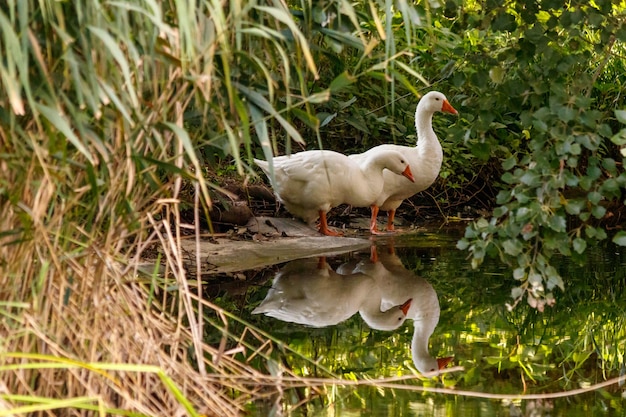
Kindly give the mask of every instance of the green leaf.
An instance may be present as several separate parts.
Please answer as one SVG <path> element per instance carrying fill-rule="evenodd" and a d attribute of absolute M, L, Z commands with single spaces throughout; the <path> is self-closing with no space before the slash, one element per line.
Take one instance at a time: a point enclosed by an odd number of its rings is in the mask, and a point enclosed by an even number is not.
<path fill-rule="evenodd" d="M 493 217 L 498 218 L 502 216 L 508 212 L 508 208 L 505 206 L 499 206 L 493 210 Z"/>
<path fill-rule="evenodd" d="M 531 186 L 537 185 L 540 183 L 539 178 L 539 177 L 536 173 L 529 171 L 520 177 L 520 181 L 524 184 Z"/>
<path fill-rule="evenodd" d="M 164 125 L 168 127 L 176 136 L 181 142 L 188 159 L 192 164 L 198 179 L 200 179 L 203 171 L 198 159 L 195 149 L 187 131 L 182 127 L 176 124 L 169 122 L 164 122 Z M 210 204 L 211 199 L 205 181 L 199 180 L 198 183 L 200 187 L 202 195 L 206 202 Z M 239 160 L 239 156 L 237 152 L 235 155 L 237 160 Z"/>
<path fill-rule="evenodd" d="M 309 95 L 305 100 L 311 103 L 316 104 L 327 102 L 330 98 L 331 95 L 329 90 L 325 90 Z"/>
<path fill-rule="evenodd" d="M 338 114 L 339 113 L 334 113 L 330 114 L 325 112 L 321 112 L 316 115 L 316 116 L 320 121 L 321 119 L 320 127 L 323 127 L 329 124 Z"/>
<path fill-rule="evenodd" d="M 544 30 L 540 23 L 536 23 L 533 27 L 526 31 L 524 34 L 528 40 L 529 40 L 533 43 L 538 43 L 544 36 Z"/>
<path fill-rule="evenodd" d="M 356 77 L 352 76 L 346 70 L 330 82 L 330 88 L 329 86 L 331 92 L 336 92 L 352 84 L 356 81 Z"/>
<path fill-rule="evenodd" d="M 528 281 L 531 285 L 535 287 L 539 287 L 542 283 L 543 279 L 542 275 L 536 272 L 532 272 L 528 274 Z"/>
<path fill-rule="evenodd" d="M 612 173 L 614 173 L 616 171 L 617 165 L 615 160 L 611 158 L 604 158 L 602 161 L 602 165 L 604 168 Z"/>
<path fill-rule="evenodd" d="M 626 110 L 615 110 L 615 115 L 618 121 L 623 124 L 626 124 Z"/>
<path fill-rule="evenodd" d="M 549 275 L 547 282 L 547 286 L 548 290 L 552 290 L 553 288 L 558 287 L 563 291 L 564 291 L 564 284 L 561 276 L 557 274 L 553 274 L 555 275 Z"/>
<path fill-rule="evenodd" d="M 549 223 L 550 228 L 558 232 L 562 232 L 566 230 L 566 221 L 565 217 L 559 215 L 555 215 L 550 218 Z"/>
<path fill-rule="evenodd" d="M 119 42 L 114 39 L 106 30 L 92 26 L 88 26 L 88 29 L 101 40 L 121 69 L 125 81 L 124 86 L 129 91 L 125 96 L 129 98 L 134 109 L 135 108 L 139 107 L 138 97 L 134 89 L 135 84 L 132 79 L 129 62 L 126 58 L 119 45 Z"/>
<path fill-rule="evenodd" d="M 587 197 L 590 202 L 595 205 L 596 205 L 601 201 L 603 197 L 602 194 L 596 191 L 595 191 L 588 193 Z"/>
<path fill-rule="evenodd" d="M 372 134 L 371 133 L 366 123 L 363 119 L 359 117 L 349 116 L 346 120 L 347 124 L 348 123 L 359 130 L 368 134 Z"/>
<path fill-rule="evenodd" d="M 36 108 L 54 127 L 66 137 L 79 152 L 83 154 L 92 165 L 95 165 L 95 159 L 91 153 L 76 135 L 70 125 L 67 119 L 63 116 L 61 112 L 45 105 L 40 103 L 36 103 Z"/>
<path fill-rule="evenodd" d="M 304 144 L 305 142 L 299 132 L 286 120 L 281 116 L 267 99 L 261 94 L 241 84 L 235 83 L 234 84 L 237 88 L 257 106 L 268 113 L 278 121 L 292 139 L 299 143 Z"/>
<path fill-rule="evenodd" d="M 573 246 L 574 250 L 575 251 L 580 254 L 581 254 L 586 250 L 587 244 L 587 243 L 584 239 L 580 238 L 575 238 L 573 242 Z"/>
<path fill-rule="evenodd" d="M 599 219 L 603 218 L 606 213 L 606 208 L 600 205 L 597 205 L 592 208 L 591 213 L 595 218 Z"/>
<path fill-rule="evenodd" d="M 478 230 L 485 229 L 489 226 L 489 224 L 487 220 L 483 218 L 480 218 L 476 223 L 476 227 Z"/>
<path fill-rule="evenodd" d="M 626 246 L 626 231 L 618 231 L 614 237 L 613 236 L 612 242 L 620 246 Z"/>
<path fill-rule="evenodd" d="M 366 48 L 359 38 L 349 33 L 338 31 L 333 29 L 323 28 L 318 28 L 319 32 L 330 38 L 326 40 L 336 41 L 339 52 L 345 45 L 362 51 Z"/>
<path fill-rule="evenodd" d="M 318 129 L 320 124 L 320 120 L 315 116 L 307 112 L 297 108 L 294 108 L 291 110 L 294 115 L 308 126 L 313 129 Z"/>
<path fill-rule="evenodd" d="M 325 21 L 326 21 L 327 17 L 326 13 L 323 8 L 322 8 L 318 6 L 314 6 L 312 10 L 312 14 L 313 20 L 315 23 L 320 24 Z"/>
<path fill-rule="evenodd" d="M 510 32 L 514 31 L 517 27 L 516 21 L 514 16 L 510 14 L 506 13 L 499 13 L 493 21 L 490 28 L 494 31 L 503 31 Z"/>
<path fill-rule="evenodd" d="M 622 129 L 616 134 L 611 137 L 611 142 L 612 142 L 617 145 L 620 146 L 626 145 L 626 129 Z"/>
<path fill-rule="evenodd" d="M 609 178 L 604 181 L 604 182 L 601 187 L 602 191 L 609 192 L 614 192 L 618 191 L 620 187 L 618 181 L 613 178 Z"/>
<path fill-rule="evenodd" d="M 522 244 L 519 240 L 515 239 L 509 239 L 505 241 L 504 241 L 502 245 L 503 248 L 505 252 L 506 253 L 512 256 L 516 256 L 520 254 L 521 253 L 523 249 L 523 245 Z"/>
<path fill-rule="evenodd" d="M 163 123 L 176 135 L 181 142 L 186 153 L 189 159 L 196 169 L 201 173 L 201 168 L 192 142 L 187 131 L 182 127 L 176 124 L 169 122 Z"/>
<path fill-rule="evenodd" d="M 515 156 L 511 156 L 502 162 L 502 165 L 503 169 L 508 171 L 509 170 L 513 168 L 517 163 Z"/>
<path fill-rule="evenodd" d="M 258 107 L 251 103 L 248 103 L 248 107 L 250 112 L 252 121 L 265 157 L 265 160 L 269 162 L 270 179 L 273 184 L 275 183 L 273 164 L 271 162 L 273 155 L 273 150 L 269 135 L 268 128 L 266 121 Z"/>
<path fill-rule="evenodd" d="M 565 204 L 565 208 L 567 213 L 571 215 L 578 215 L 584 207 L 586 203 L 582 200 L 567 200 Z"/>
<path fill-rule="evenodd" d="M 309 43 L 298 27 L 295 19 L 284 9 L 279 7 L 257 6 L 255 8 L 272 16 L 283 23 L 288 26 L 293 35 L 298 41 L 301 52 L 304 56 L 309 68 L 317 80 L 318 76 L 317 66 L 309 48 Z"/>
<path fill-rule="evenodd" d="M 558 115 L 561 120 L 565 122 L 568 122 L 572 120 L 576 117 L 576 111 L 573 109 L 569 107 L 561 107 L 558 111 Z"/>
<path fill-rule="evenodd" d="M 403 61 L 396 60 L 395 63 L 397 66 L 403 69 L 407 72 L 425 85 L 427 86 L 431 84 L 419 73 L 412 68 L 402 62 Z"/>

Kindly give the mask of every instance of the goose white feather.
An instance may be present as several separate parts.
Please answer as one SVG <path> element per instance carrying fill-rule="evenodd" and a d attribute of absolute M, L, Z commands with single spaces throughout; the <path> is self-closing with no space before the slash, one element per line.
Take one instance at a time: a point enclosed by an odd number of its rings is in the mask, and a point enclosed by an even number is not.
<path fill-rule="evenodd" d="M 255 159 L 255 163 L 260 167 L 269 178 L 276 196 L 289 212 L 309 224 L 320 218 L 319 232 L 329 235 L 339 235 L 327 228 L 326 213 L 332 208 L 342 204 L 348 204 L 358 207 L 370 207 L 381 193 L 384 185 L 383 170 L 388 169 L 390 175 L 397 176 L 408 184 L 414 180 L 410 167 L 405 157 L 397 150 L 384 150 L 366 155 L 357 160 L 337 152 L 326 150 L 311 150 L 284 156 L 274 157 L 270 162 Z"/>
<path fill-rule="evenodd" d="M 395 151 L 400 152 L 407 158 L 415 179 L 413 183 L 402 182 L 389 173 L 383 173 L 384 183 L 383 190 L 373 206 L 370 227 L 372 233 L 378 233 L 376 222 L 378 209 L 388 211 L 387 231 L 394 231 L 394 226 L 393 222 L 396 210 L 404 200 L 430 187 L 439 175 L 443 159 L 443 153 L 441 145 L 432 127 L 432 118 L 434 113 L 439 111 L 454 114 L 459 114 L 448 101 L 444 94 L 436 91 L 431 91 L 423 96 L 417 106 L 415 116 L 415 123 L 417 134 L 417 145 L 412 147 L 390 144 L 386 144 L 374 147 L 361 154 L 349 155 L 353 160 L 360 161 L 369 158 L 374 154 L 381 152 Z"/>
<path fill-rule="evenodd" d="M 381 301 L 375 281 L 372 277 L 357 272 L 349 275 L 340 275 L 333 271 L 323 257 L 318 260 L 313 258 L 296 260 L 288 263 L 275 275 L 271 289 L 259 306 L 253 310 L 253 314 L 261 313 L 281 320 L 316 327 L 323 327 L 338 324 L 359 312 L 370 327 L 382 330 L 391 330 L 400 326 L 406 319 L 406 314 L 411 304 L 411 300 L 405 300 L 397 306 L 392 306 L 384 311 L 380 311 Z"/>

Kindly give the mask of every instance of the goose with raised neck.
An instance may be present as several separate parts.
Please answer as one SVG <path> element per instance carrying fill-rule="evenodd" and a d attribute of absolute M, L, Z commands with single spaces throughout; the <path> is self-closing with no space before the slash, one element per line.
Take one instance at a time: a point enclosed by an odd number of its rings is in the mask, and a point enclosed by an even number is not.
<path fill-rule="evenodd" d="M 386 230 L 390 232 L 394 232 L 394 221 L 396 210 L 404 200 L 430 187 L 439 175 L 443 159 L 443 150 L 432 125 L 432 120 L 434 113 L 439 112 L 458 114 L 457 110 L 450 104 L 445 95 L 437 91 L 431 91 L 423 96 L 417 106 L 415 114 L 415 123 L 417 135 L 417 145 L 413 147 L 391 144 L 385 144 L 374 147 L 364 153 L 352 155 L 349 157 L 358 161 L 379 152 L 396 151 L 400 152 L 407 158 L 412 170 L 415 181 L 409 184 L 405 182 L 398 181 L 394 174 L 383 172 L 384 184 L 383 190 L 372 206 L 372 214 L 370 224 L 370 230 L 372 234 L 379 234 L 376 221 L 379 210 L 387 211 L 388 215 Z"/>
<path fill-rule="evenodd" d="M 406 318 L 413 320 L 414 330 L 411 343 L 411 351 L 413 362 L 418 371 L 427 376 L 435 376 L 452 361 L 452 357 L 434 358 L 429 351 L 429 341 L 439 321 L 440 315 L 440 307 L 436 291 L 428 281 L 416 275 L 404 266 L 402 262 L 395 252 L 394 248 L 391 244 L 379 253 L 376 246 L 372 245 L 369 259 L 360 262 L 354 266 L 348 268 L 344 267 L 340 270 L 345 273 L 362 273 L 370 276 L 376 280 L 378 288 L 382 288 L 380 296 L 381 300 L 379 309 L 384 310 L 405 300 L 410 297 L 412 303 L 406 313 Z"/>

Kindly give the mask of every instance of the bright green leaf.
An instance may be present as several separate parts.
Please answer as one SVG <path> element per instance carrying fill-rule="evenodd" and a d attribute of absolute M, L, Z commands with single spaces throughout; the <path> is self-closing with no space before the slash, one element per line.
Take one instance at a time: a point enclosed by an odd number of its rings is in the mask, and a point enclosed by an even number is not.
<path fill-rule="evenodd" d="M 503 242 L 502 246 L 504 250 L 508 255 L 515 256 L 519 255 L 522 251 L 523 250 L 523 246 L 521 242 L 519 240 L 515 239 L 508 239 Z"/>
<path fill-rule="evenodd" d="M 626 124 L 626 110 L 615 110 L 615 115 L 618 121 L 623 124 Z"/>
<path fill-rule="evenodd" d="M 91 153 L 74 132 L 68 121 L 61 112 L 45 105 L 37 102 L 36 106 L 38 111 L 61 133 L 70 141 L 79 152 L 83 154 L 92 165 L 95 165 L 95 159 Z"/>
<path fill-rule="evenodd" d="M 614 237 L 613 236 L 612 242 L 620 246 L 626 246 L 626 231 L 618 231 Z"/>
<path fill-rule="evenodd" d="M 587 243 L 584 239 L 580 238 L 575 238 L 573 242 L 573 246 L 574 250 L 575 251 L 580 254 L 582 254 L 585 250 L 587 246 Z"/>

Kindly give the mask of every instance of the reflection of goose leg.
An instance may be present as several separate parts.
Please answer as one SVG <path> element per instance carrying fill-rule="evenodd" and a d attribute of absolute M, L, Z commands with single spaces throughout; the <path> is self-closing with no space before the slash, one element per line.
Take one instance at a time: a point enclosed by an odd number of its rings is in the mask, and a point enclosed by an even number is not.
<path fill-rule="evenodd" d="M 378 256 L 377 250 L 377 246 L 375 245 L 371 245 L 370 248 L 370 261 L 373 263 L 377 263 L 379 259 Z"/>
<path fill-rule="evenodd" d="M 326 258 L 325 256 L 321 256 L 318 258 L 317 269 L 323 269 L 327 268 Z"/>
<path fill-rule="evenodd" d="M 394 255 L 395 253 L 394 241 L 395 240 L 391 239 L 388 242 L 387 249 L 387 253 L 390 255 Z"/>

